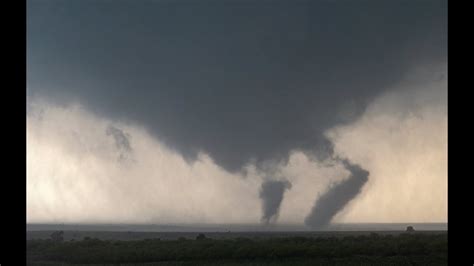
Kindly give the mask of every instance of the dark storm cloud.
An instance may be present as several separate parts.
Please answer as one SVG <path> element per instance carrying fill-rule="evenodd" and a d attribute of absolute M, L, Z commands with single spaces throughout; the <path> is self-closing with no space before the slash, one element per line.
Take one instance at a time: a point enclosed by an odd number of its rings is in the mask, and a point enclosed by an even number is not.
<path fill-rule="evenodd" d="M 327 192 L 326 192 L 318 198 L 310 213 L 305 220 L 305 224 L 316 229 L 321 229 L 328 225 L 336 214 L 340 211 L 353 199 L 357 196 L 368 179 L 369 172 L 363 169 L 359 166 L 351 163 L 347 160 L 341 160 L 346 169 L 350 172 L 350 176 L 345 180 L 341 181 L 341 182 L 330 187 Z"/>
<path fill-rule="evenodd" d="M 283 199 L 285 190 L 290 189 L 292 184 L 288 181 L 284 181 L 270 180 L 262 183 L 259 196 L 262 200 L 263 213 L 262 218 L 263 223 L 267 224 L 277 219 L 281 203 Z"/>
<path fill-rule="evenodd" d="M 210 154 L 218 164 L 231 171 L 237 171 L 249 160 L 285 159 L 292 148 L 315 152 L 325 143 L 322 132 L 335 124 L 348 121 L 361 112 L 369 101 L 388 86 L 398 81 L 405 72 L 414 66 L 446 61 L 447 31 L 446 1 L 169 1 L 28 1 L 28 94 L 41 96 L 60 103 L 78 101 L 94 112 L 113 118 L 141 124 L 161 140 L 192 160 L 201 149 Z"/>

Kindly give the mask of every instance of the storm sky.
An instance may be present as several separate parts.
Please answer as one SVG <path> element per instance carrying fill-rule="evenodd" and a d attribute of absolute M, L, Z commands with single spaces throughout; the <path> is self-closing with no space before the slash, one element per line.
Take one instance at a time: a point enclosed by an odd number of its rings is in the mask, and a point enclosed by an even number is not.
<path fill-rule="evenodd" d="M 193 1 L 171 0 L 116 1 L 96 0 L 74 1 L 30 0 L 27 4 L 27 74 L 28 220 L 44 222 L 116 221 L 165 223 L 192 222 L 240 222 L 259 223 L 263 217 L 279 217 L 276 222 L 303 223 L 319 199 L 351 175 L 335 157 L 346 159 L 370 174 L 358 193 L 338 202 L 347 202 L 333 219 L 343 222 L 446 222 L 447 203 L 447 1 L 426 0 L 396 1 L 248 1 Z M 259 192 L 267 184 L 288 184 L 287 189 L 275 189 L 278 195 Z M 270 207 L 275 213 L 262 212 L 262 205 Z M 275 198 L 278 204 L 267 200 Z"/>

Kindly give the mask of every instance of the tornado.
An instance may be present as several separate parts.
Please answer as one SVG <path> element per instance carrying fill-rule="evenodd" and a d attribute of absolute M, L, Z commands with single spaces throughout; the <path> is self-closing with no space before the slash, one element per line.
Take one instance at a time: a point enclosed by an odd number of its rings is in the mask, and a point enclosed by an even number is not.
<path fill-rule="evenodd" d="M 291 188 L 291 182 L 284 180 L 286 181 L 269 180 L 262 183 L 259 196 L 262 201 L 263 214 L 261 220 L 263 224 L 269 224 L 275 222 L 278 217 L 280 206 L 284 196 L 285 191 Z"/>
<path fill-rule="evenodd" d="M 359 194 L 363 186 L 368 180 L 369 172 L 360 167 L 359 165 L 353 164 L 346 159 L 342 160 L 338 159 L 350 173 L 350 176 L 345 180 L 334 185 L 317 199 L 310 213 L 305 219 L 305 224 L 314 229 L 323 229 L 327 227 L 335 215 L 340 211 L 352 200 Z"/>

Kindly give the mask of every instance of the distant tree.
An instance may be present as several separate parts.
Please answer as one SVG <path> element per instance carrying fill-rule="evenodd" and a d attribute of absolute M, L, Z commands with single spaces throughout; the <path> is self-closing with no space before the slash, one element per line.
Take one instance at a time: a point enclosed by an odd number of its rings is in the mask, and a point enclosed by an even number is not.
<path fill-rule="evenodd" d="M 62 231 L 56 231 L 51 234 L 51 239 L 56 242 L 62 242 L 64 239 L 63 234 L 64 236 L 64 232 Z"/>
<path fill-rule="evenodd" d="M 376 233 L 374 232 L 371 232 L 370 235 L 372 238 L 376 238 L 380 236 Z"/>
<path fill-rule="evenodd" d="M 415 231 L 413 227 L 414 226 L 408 226 L 406 229 L 407 232 L 414 232 Z"/>
<path fill-rule="evenodd" d="M 202 233 L 198 234 L 198 236 L 196 238 L 196 240 L 205 240 L 206 238 L 206 236 Z"/>

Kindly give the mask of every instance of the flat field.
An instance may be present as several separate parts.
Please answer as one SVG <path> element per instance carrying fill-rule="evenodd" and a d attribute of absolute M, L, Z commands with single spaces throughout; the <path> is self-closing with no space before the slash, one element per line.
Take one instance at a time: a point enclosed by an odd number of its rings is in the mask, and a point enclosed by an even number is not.
<path fill-rule="evenodd" d="M 27 260 L 29 265 L 139 265 L 447 265 L 447 231 L 419 231 L 408 233 L 401 231 L 335 231 L 313 232 L 135 232 L 87 231 L 64 231 L 63 240 L 52 240 L 50 236 L 53 231 L 29 231 L 27 243 Z"/>

